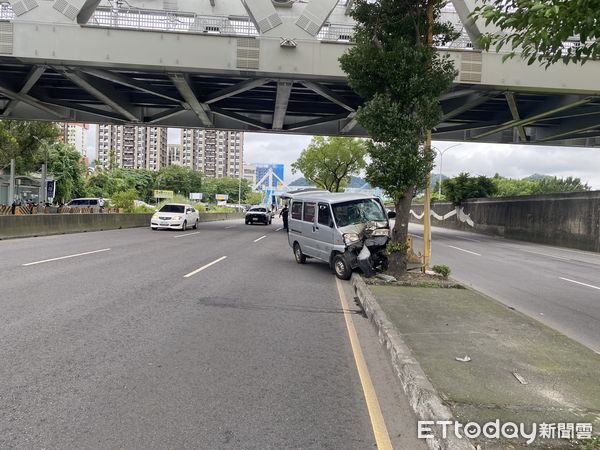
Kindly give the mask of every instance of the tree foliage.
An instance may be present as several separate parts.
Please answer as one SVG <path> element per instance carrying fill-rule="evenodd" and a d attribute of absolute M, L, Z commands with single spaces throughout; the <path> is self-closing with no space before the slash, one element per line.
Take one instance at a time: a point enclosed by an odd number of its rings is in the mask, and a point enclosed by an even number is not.
<path fill-rule="evenodd" d="M 203 200 L 213 202 L 216 194 L 225 194 L 229 196 L 229 201 L 231 202 L 238 203 L 238 197 L 241 183 L 241 198 L 245 199 L 247 195 L 252 191 L 248 180 L 229 177 L 225 177 L 223 178 L 207 178 L 204 183 L 202 190 L 203 196 Z"/>
<path fill-rule="evenodd" d="M 487 50 L 494 46 L 497 51 L 509 45 L 511 51 L 506 54 L 505 59 L 520 54 L 530 65 L 537 61 L 546 66 L 562 61 L 566 64 L 571 63 L 584 63 L 589 59 L 597 59 L 600 55 L 600 0 L 484 0 L 483 4 L 474 9 L 474 16 L 485 19 L 486 24 L 495 24 L 503 33 L 488 33 L 481 37 L 481 45 Z"/>
<path fill-rule="evenodd" d="M 56 182 L 56 186 L 55 199 L 65 202 L 78 197 L 85 197 L 87 194 L 85 183 L 85 177 L 87 170 L 80 154 L 74 147 L 63 144 L 55 144 L 48 150 L 48 172 L 53 175 Z"/>
<path fill-rule="evenodd" d="M 132 170 L 124 169 L 116 169 L 111 171 L 97 170 L 95 174 L 88 178 L 87 184 L 90 195 L 98 197 L 113 197 L 114 194 L 125 191 L 133 188 L 138 194 L 136 198 L 147 202 L 153 199 L 153 191 L 155 184 L 157 173 L 146 169 L 136 169 Z"/>
<path fill-rule="evenodd" d="M 460 173 L 457 177 L 443 181 L 442 186 L 446 198 L 455 205 L 461 205 L 466 200 L 472 198 L 480 198 L 493 196 L 496 192 L 496 186 L 491 178 L 483 176 L 472 177 L 467 173 Z"/>
<path fill-rule="evenodd" d="M 347 186 L 351 175 L 356 174 L 366 166 L 365 159 L 367 150 L 364 140 L 340 137 L 327 138 L 318 136 L 313 138 L 308 147 L 302 151 L 299 157 L 292 165 L 292 173 L 301 172 L 307 180 L 322 188 L 332 192 L 340 192 Z"/>
<path fill-rule="evenodd" d="M 425 133 L 439 122 L 442 113 L 438 98 L 450 88 L 456 73 L 452 61 L 437 52 L 429 45 L 428 34 L 430 26 L 436 41 L 454 40 L 456 34 L 451 25 L 440 21 L 441 8 L 446 2 L 435 0 L 376 0 L 356 0 L 351 15 L 356 20 L 355 35 L 356 45 L 340 58 L 342 69 L 347 73 L 349 84 L 366 101 L 357 111 L 357 120 L 368 132 L 372 140 L 368 144 L 368 152 L 372 162 L 367 168 L 367 180 L 373 185 L 382 187 L 394 200 L 398 214 L 392 236 L 393 241 L 402 245 L 406 242 L 411 199 L 415 189 L 424 184 L 433 164 L 433 153 L 423 148 Z M 406 267 L 406 252 L 402 251 L 390 258 L 390 268 L 395 271 L 404 271 Z"/>
<path fill-rule="evenodd" d="M 44 159 L 44 152 L 46 148 L 57 142 L 60 133 L 58 128 L 54 123 L 42 122 L 34 122 L 11 120 L 0 120 L 0 169 L 7 167 L 10 164 L 10 160 L 14 158 L 16 163 L 16 172 L 22 174 L 39 171 Z"/>
<path fill-rule="evenodd" d="M 202 192 L 202 173 L 198 172 L 186 167 L 172 165 L 160 169 L 156 178 L 156 188 L 164 190 L 172 190 L 176 193 L 183 195 L 187 198 L 191 192 Z"/>

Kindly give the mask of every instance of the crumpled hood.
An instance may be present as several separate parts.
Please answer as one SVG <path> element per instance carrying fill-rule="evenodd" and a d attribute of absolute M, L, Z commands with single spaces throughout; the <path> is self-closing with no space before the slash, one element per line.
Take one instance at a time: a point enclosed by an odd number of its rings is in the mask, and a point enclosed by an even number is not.
<path fill-rule="evenodd" d="M 349 225 L 338 228 L 342 234 L 351 233 L 356 233 L 362 239 L 366 234 L 367 238 L 375 229 L 385 228 L 389 229 L 388 223 L 384 221 L 371 221 L 362 223 Z"/>

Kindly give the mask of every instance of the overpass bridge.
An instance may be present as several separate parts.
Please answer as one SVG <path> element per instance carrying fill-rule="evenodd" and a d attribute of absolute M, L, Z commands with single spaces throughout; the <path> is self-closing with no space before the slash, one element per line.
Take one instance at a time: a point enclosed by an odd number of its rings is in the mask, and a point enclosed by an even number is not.
<path fill-rule="evenodd" d="M 352 45 L 353 21 L 347 14 L 354 0 L 13 0 L 0 2 L 0 118 L 99 123 L 132 123 L 172 127 L 211 127 L 223 129 L 333 135 L 363 136 L 367 135 L 354 118 L 361 99 L 349 87 L 337 59 Z M 600 62 L 592 61 L 581 67 L 557 65 L 547 69 L 515 59 L 502 63 L 502 54 L 481 52 L 474 43 L 484 27 L 467 19 L 473 7 L 472 0 L 456 0 L 443 12 L 462 32 L 461 38 L 438 51 L 447 53 L 454 60 L 458 73 L 452 90 L 441 99 L 444 115 L 433 136 L 439 140 L 595 146 L 600 142 Z"/>

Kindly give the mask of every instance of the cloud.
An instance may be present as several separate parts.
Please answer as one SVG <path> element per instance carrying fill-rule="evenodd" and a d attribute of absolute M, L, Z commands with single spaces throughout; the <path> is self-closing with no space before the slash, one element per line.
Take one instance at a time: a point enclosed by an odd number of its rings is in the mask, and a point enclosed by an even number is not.
<path fill-rule="evenodd" d="M 600 189 L 600 148 L 559 147 L 524 145 L 438 142 L 434 141 L 433 145 L 441 150 L 448 149 L 443 156 L 443 173 L 448 176 L 454 176 L 461 172 L 468 172 L 472 174 L 491 176 L 497 173 L 503 176 L 513 178 L 523 178 L 536 173 L 561 177 L 579 177 L 583 182 L 587 182 L 593 189 Z M 440 158 L 438 153 L 435 171 L 439 171 Z"/>
<path fill-rule="evenodd" d="M 260 133 L 254 133 L 246 132 L 244 136 L 244 160 L 248 163 L 281 163 L 285 165 L 285 172 L 284 181 L 288 183 L 302 175 L 300 174 L 292 174 L 291 169 L 291 165 L 299 156 L 302 150 L 306 148 L 313 136 L 282 134 Z"/>
<path fill-rule="evenodd" d="M 600 190 L 600 149 L 594 148 L 534 146 L 530 145 L 495 144 L 448 142 L 434 141 L 433 146 L 441 150 L 447 149 L 443 156 L 443 173 L 448 176 L 454 176 L 461 172 L 467 172 L 478 175 L 493 176 L 496 172 L 505 177 L 522 178 L 536 173 L 561 177 L 573 176 L 578 177 L 595 189 Z M 291 173 L 291 165 L 299 156 L 302 150 L 308 146 L 312 136 L 301 135 L 246 132 L 244 138 L 244 160 L 249 163 L 281 163 L 285 165 L 285 181 L 290 182 L 301 175 Z M 95 125 L 91 125 L 88 133 L 88 155 L 95 157 Z M 179 143 L 180 129 L 168 129 L 168 143 Z M 439 153 L 434 171 L 439 171 Z"/>

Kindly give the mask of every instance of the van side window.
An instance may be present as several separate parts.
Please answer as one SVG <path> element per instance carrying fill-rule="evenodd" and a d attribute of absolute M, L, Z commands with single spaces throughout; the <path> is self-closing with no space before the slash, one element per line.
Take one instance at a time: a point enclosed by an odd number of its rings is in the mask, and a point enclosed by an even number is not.
<path fill-rule="evenodd" d="M 319 203 L 318 208 L 318 223 L 327 226 L 331 226 L 332 221 L 331 218 L 331 214 L 330 209 L 328 204 L 324 203 Z"/>
<path fill-rule="evenodd" d="M 293 202 L 292 204 L 292 208 L 291 215 L 292 219 L 301 220 L 302 218 L 302 202 Z"/>
<path fill-rule="evenodd" d="M 313 222 L 315 217 L 315 203 L 310 203 L 306 202 L 308 203 L 304 203 L 304 216 L 303 220 L 309 222 Z"/>

